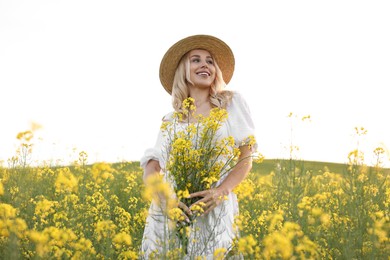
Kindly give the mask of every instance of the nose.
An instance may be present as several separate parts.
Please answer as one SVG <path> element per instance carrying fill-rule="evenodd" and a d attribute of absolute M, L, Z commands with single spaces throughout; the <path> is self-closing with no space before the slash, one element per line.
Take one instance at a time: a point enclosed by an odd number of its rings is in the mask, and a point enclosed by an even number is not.
<path fill-rule="evenodd" d="M 206 61 L 202 62 L 201 68 L 208 68 L 208 65 Z"/>

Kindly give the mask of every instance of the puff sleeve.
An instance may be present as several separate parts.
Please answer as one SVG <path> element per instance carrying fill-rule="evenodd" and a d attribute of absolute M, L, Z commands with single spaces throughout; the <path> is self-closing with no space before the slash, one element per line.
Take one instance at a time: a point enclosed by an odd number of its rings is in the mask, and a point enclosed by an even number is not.
<path fill-rule="evenodd" d="M 255 127 L 250 110 L 246 101 L 240 93 L 234 92 L 232 99 L 230 103 L 227 108 L 228 116 L 227 123 L 229 135 L 233 136 L 235 141 L 235 145 L 239 147 L 240 146 L 248 144 L 252 136 L 256 141 L 255 134 Z M 257 149 L 257 143 L 255 142 L 252 147 L 252 152 L 255 152 Z"/>
<path fill-rule="evenodd" d="M 162 156 L 162 149 L 161 151 L 163 136 L 161 129 L 158 134 L 157 139 L 154 146 L 150 148 L 146 149 L 143 155 L 140 160 L 140 166 L 144 169 L 149 161 L 151 160 L 155 160 L 159 162 L 161 168 Z"/>
<path fill-rule="evenodd" d="M 156 141 L 153 147 L 146 149 L 143 156 L 141 157 L 140 162 L 140 166 L 144 169 L 149 161 L 151 160 L 155 160 L 159 162 L 161 169 L 165 169 L 165 163 L 164 159 L 163 152 L 164 145 L 167 141 L 166 133 L 160 128 Z M 162 121 L 167 121 L 172 120 L 172 116 L 173 114 L 172 112 L 164 116 Z"/>

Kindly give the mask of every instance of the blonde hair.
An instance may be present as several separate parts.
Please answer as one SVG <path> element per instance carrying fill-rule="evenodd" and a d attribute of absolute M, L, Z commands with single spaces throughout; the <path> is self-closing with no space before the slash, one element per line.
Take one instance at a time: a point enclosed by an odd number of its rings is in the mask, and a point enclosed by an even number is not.
<path fill-rule="evenodd" d="M 174 110 L 178 112 L 182 112 L 182 104 L 183 100 L 189 97 L 189 87 L 193 84 L 190 79 L 190 61 L 187 52 L 181 59 L 175 73 L 172 89 L 172 103 Z M 232 91 L 225 90 L 226 83 L 224 82 L 222 72 L 219 67 L 216 61 L 214 59 L 214 65 L 216 69 L 216 77 L 210 88 L 210 102 L 213 107 L 226 108 L 231 99 L 233 95 Z"/>

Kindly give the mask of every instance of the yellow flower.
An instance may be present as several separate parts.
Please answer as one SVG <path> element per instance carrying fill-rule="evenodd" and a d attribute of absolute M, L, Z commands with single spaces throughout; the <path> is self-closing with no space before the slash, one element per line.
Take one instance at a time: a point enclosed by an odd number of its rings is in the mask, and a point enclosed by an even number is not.
<path fill-rule="evenodd" d="M 293 253 L 294 248 L 291 242 L 286 236 L 279 232 L 274 232 L 265 237 L 263 241 L 264 247 L 263 255 L 264 255 L 266 259 L 275 259 L 279 258 L 284 259 L 291 259 L 291 257 Z"/>
<path fill-rule="evenodd" d="M 248 136 L 241 144 L 242 145 L 247 145 L 250 147 L 248 148 L 252 148 L 256 143 L 256 140 L 254 136 L 252 135 Z"/>
<path fill-rule="evenodd" d="M 200 181 L 205 184 L 205 189 L 210 189 L 214 183 L 216 183 L 219 179 L 218 177 L 214 176 L 209 176 L 204 178 Z"/>
<path fill-rule="evenodd" d="M 17 211 L 12 205 L 3 203 L 0 203 L 0 219 L 5 219 L 14 218 L 16 215 L 16 211 Z"/>
<path fill-rule="evenodd" d="M 20 132 L 18 133 L 16 138 L 19 140 L 20 140 L 24 139 L 22 140 L 28 142 L 33 138 L 33 132 L 30 130 L 26 130 L 28 131 Z"/>
<path fill-rule="evenodd" d="M 114 246 L 116 249 L 120 249 L 123 247 L 128 247 L 132 245 L 132 240 L 130 235 L 124 232 L 122 232 L 115 235 L 112 241 Z"/>
<path fill-rule="evenodd" d="M 243 237 L 238 240 L 238 251 L 244 255 L 245 256 L 249 256 L 254 254 L 256 249 L 257 243 L 253 236 L 252 235 L 248 235 L 250 236 Z"/>
<path fill-rule="evenodd" d="M 160 127 L 161 130 L 163 131 L 167 131 L 170 124 L 170 122 L 168 121 L 163 121 Z"/>
<path fill-rule="evenodd" d="M 35 244 L 37 255 L 42 258 L 70 259 L 74 253 L 71 248 L 80 249 L 80 245 L 77 241 L 77 237 L 71 229 L 63 228 L 51 227 L 47 227 L 42 232 L 34 231 L 30 231 L 28 234 L 29 239 Z M 86 250 L 84 248 L 83 252 L 92 252 L 88 255 L 91 256 L 94 250 L 90 248 Z M 82 254 L 85 256 L 87 254 Z"/>
<path fill-rule="evenodd" d="M 83 259 L 94 258 L 96 255 L 96 251 L 93 246 L 93 243 L 88 239 L 82 237 L 77 241 L 75 241 L 72 243 L 72 247 L 75 253 L 74 252 L 74 257 L 71 259 Z"/>
<path fill-rule="evenodd" d="M 330 224 L 331 218 L 329 214 L 324 213 L 324 214 L 321 215 L 320 218 L 322 225 L 325 225 L 323 226 L 328 227 Z"/>
<path fill-rule="evenodd" d="M 108 180 L 113 180 L 114 178 L 113 174 L 114 170 L 109 163 L 96 163 L 94 164 L 93 164 L 91 172 L 94 179 L 97 184 L 106 183 L 107 183 Z"/>
<path fill-rule="evenodd" d="M 118 259 L 124 259 L 128 260 L 126 259 L 134 260 L 139 259 L 139 258 L 136 252 L 129 250 L 130 251 L 125 251 L 120 253 Z"/>
<path fill-rule="evenodd" d="M 95 226 L 96 226 L 95 231 L 95 235 L 98 241 L 100 241 L 103 239 L 107 238 L 111 238 L 115 235 L 115 231 L 117 227 L 111 220 L 104 220 L 102 221 L 98 221 Z"/>
<path fill-rule="evenodd" d="M 195 108 L 194 103 L 195 102 L 194 98 L 190 97 L 189 97 L 185 99 L 184 99 L 182 103 L 183 110 L 184 109 L 192 111 L 195 110 L 196 106 Z"/>
<path fill-rule="evenodd" d="M 252 195 L 254 192 L 255 186 L 254 188 L 254 183 L 249 179 L 244 179 L 234 190 L 235 194 L 236 193 L 239 200 L 248 199 L 252 199 Z"/>
<path fill-rule="evenodd" d="M 30 230 L 28 234 L 29 239 L 35 244 L 36 248 L 36 252 L 39 257 L 44 257 L 44 255 L 48 253 L 50 249 L 48 244 L 49 238 L 49 237 L 46 233 L 40 232 L 34 230 Z"/>
<path fill-rule="evenodd" d="M 361 172 L 358 176 L 358 181 L 363 183 L 367 181 L 368 180 L 368 176 L 366 174 L 362 173 Z"/>
<path fill-rule="evenodd" d="M 76 177 L 70 172 L 69 168 L 63 168 L 59 170 L 59 172 L 57 178 L 55 182 L 55 188 L 56 192 L 60 193 L 73 192 L 77 192 L 78 186 L 78 181 Z"/>
<path fill-rule="evenodd" d="M 263 154 L 259 153 L 257 153 L 254 157 L 254 162 L 259 164 L 263 162 L 265 158 L 265 156 Z"/>
<path fill-rule="evenodd" d="M 184 198 L 188 198 L 190 194 L 188 190 L 189 189 L 184 189 L 186 190 L 179 190 L 177 193 L 178 199 L 180 200 Z"/>
<path fill-rule="evenodd" d="M 227 249 L 225 248 L 217 248 L 214 252 L 213 256 L 214 258 L 212 259 L 217 260 L 223 260 L 225 258 L 225 254 L 227 251 Z"/>
<path fill-rule="evenodd" d="M 171 209 L 177 205 L 177 199 L 175 199 L 173 191 L 170 185 L 164 180 L 162 175 L 158 174 L 152 174 L 146 178 L 145 183 L 146 183 L 146 187 L 143 193 L 144 198 L 149 201 L 153 200 L 165 211 Z"/>
<path fill-rule="evenodd" d="M 315 208 L 312 208 L 311 212 L 314 217 L 317 217 L 322 215 L 323 214 L 323 210 L 322 209 L 318 207 L 313 207 Z"/>
<path fill-rule="evenodd" d="M 201 215 L 204 211 L 204 209 L 205 203 L 201 202 L 198 203 L 193 205 L 192 204 L 190 208 L 193 213 L 197 215 Z"/>
<path fill-rule="evenodd" d="M 132 225 L 134 228 L 134 223 L 132 223 L 132 215 L 124 209 L 122 207 L 116 206 L 114 210 L 115 220 L 115 224 L 116 222 L 118 226 L 118 230 L 121 232 L 125 232 L 129 233 L 131 229 Z"/>
<path fill-rule="evenodd" d="M 189 113 L 195 111 L 194 100 L 190 98 L 183 101 L 181 109 L 182 111 L 174 113 L 173 120 L 164 122 L 162 129 L 168 142 L 163 152 L 167 160 L 166 166 L 164 170 L 167 179 L 171 181 L 173 190 L 176 194 L 177 198 L 188 206 L 192 205 L 191 210 L 195 213 L 195 217 L 200 215 L 204 212 L 204 205 L 198 204 L 194 204 L 197 199 L 187 198 L 189 194 L 200 191 L 215 188 L 218 182 L 235 167 L 240 157 L 240 149 L 232 136 L 222 137 L 220 132 L 220 128 L 226 121 L 228 117 L 228 113 L 226 109 L 216 108 L 212 108 L 208 116 L 195 116 L 196 122 L 188 121 L 182 121 L 183 118 L 189 118 Z M 247 145 L 252 147 L 256 142 L 253 136 L 249 136 L 247 140 Z M 174 215 L 179 212 L 175 209 L 169 211 L 170 218 L 175 219 L 180 217 Z M 221 196 L 220 200 L 227 199 L 227 197 Z M 178 231 L 183 233 L 183 228 Z M 196 222 L 196 218 L 191 220 Z M 186 248 L 185 243 L 182 247 Z"/>
<path fill-rule="evenodd" d="M 183 212 L 180 208 L 174 207 L 176 208 L 169 209 L 168 214 L 168 216 L 171 220 L 176 221 L 185 221 L 185 215 L 184 217 Z"/>
<path fill-rule="evenodd" d="M 55 211 L 54 206 L 59 202 L 54 201 L 50 201 L 45 198 L 41 199 L 43 200 L 37 202 L 36 205 L 35 209 L 34 214 L 39 216 L 44 219 L 45 218 L 50 214 L 54 213 Z"/>

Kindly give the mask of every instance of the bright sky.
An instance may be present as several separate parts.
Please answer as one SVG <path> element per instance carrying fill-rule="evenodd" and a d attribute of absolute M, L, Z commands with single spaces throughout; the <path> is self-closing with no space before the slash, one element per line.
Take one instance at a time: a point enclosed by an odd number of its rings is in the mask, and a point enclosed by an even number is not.
<path fill-rule="evenodd" d="M 310 114 L 311 122 L 296 121 L 293 126 L 294 144 L 300 147 L 300 158 L 307 160 L 346 162 L 348 152 L 355 148 L 354 127 L 364 127 L 368 132 L 361 142 L 368 162 L 372 161 L 372 150 L 382 144 L 390 148 L 390 126 L 388 122 L 390 73 L 390 1 L 333 0 L 323 1 L 239 1 L 217 0 L 202 2 L 175 0 L 112 1 L 82 0 L 46 0 L 24 1 L 0 0 L 0 88 L 1 92 L 0 113 L 0 160 L 5 161 L 14 154 L 17 144 L 16 133 L 29 129 L 32 121 L 43 126 L 36 133 L 36 141 L 33 154 L 35 160 L 67 163 L 75 159 L 79 151 L 86 151 L 90 162 L 100 161 L 139 160 L 145 150 L 154 144 L 162 116 L 171 110 L 171 99 L 159 82 L 158 72 L 161 59 L 167 49 L 180 38 L 195 34 L 213 34 L 230 45 L 236 57 L 236 70 L 228 89 L 241 92 L 249 104 L 256 124 L 259 150 L 267 158 L 285 158 L 290 136 L 290 122 L 287 115 L 291 112 L 299 118 Z"/>

